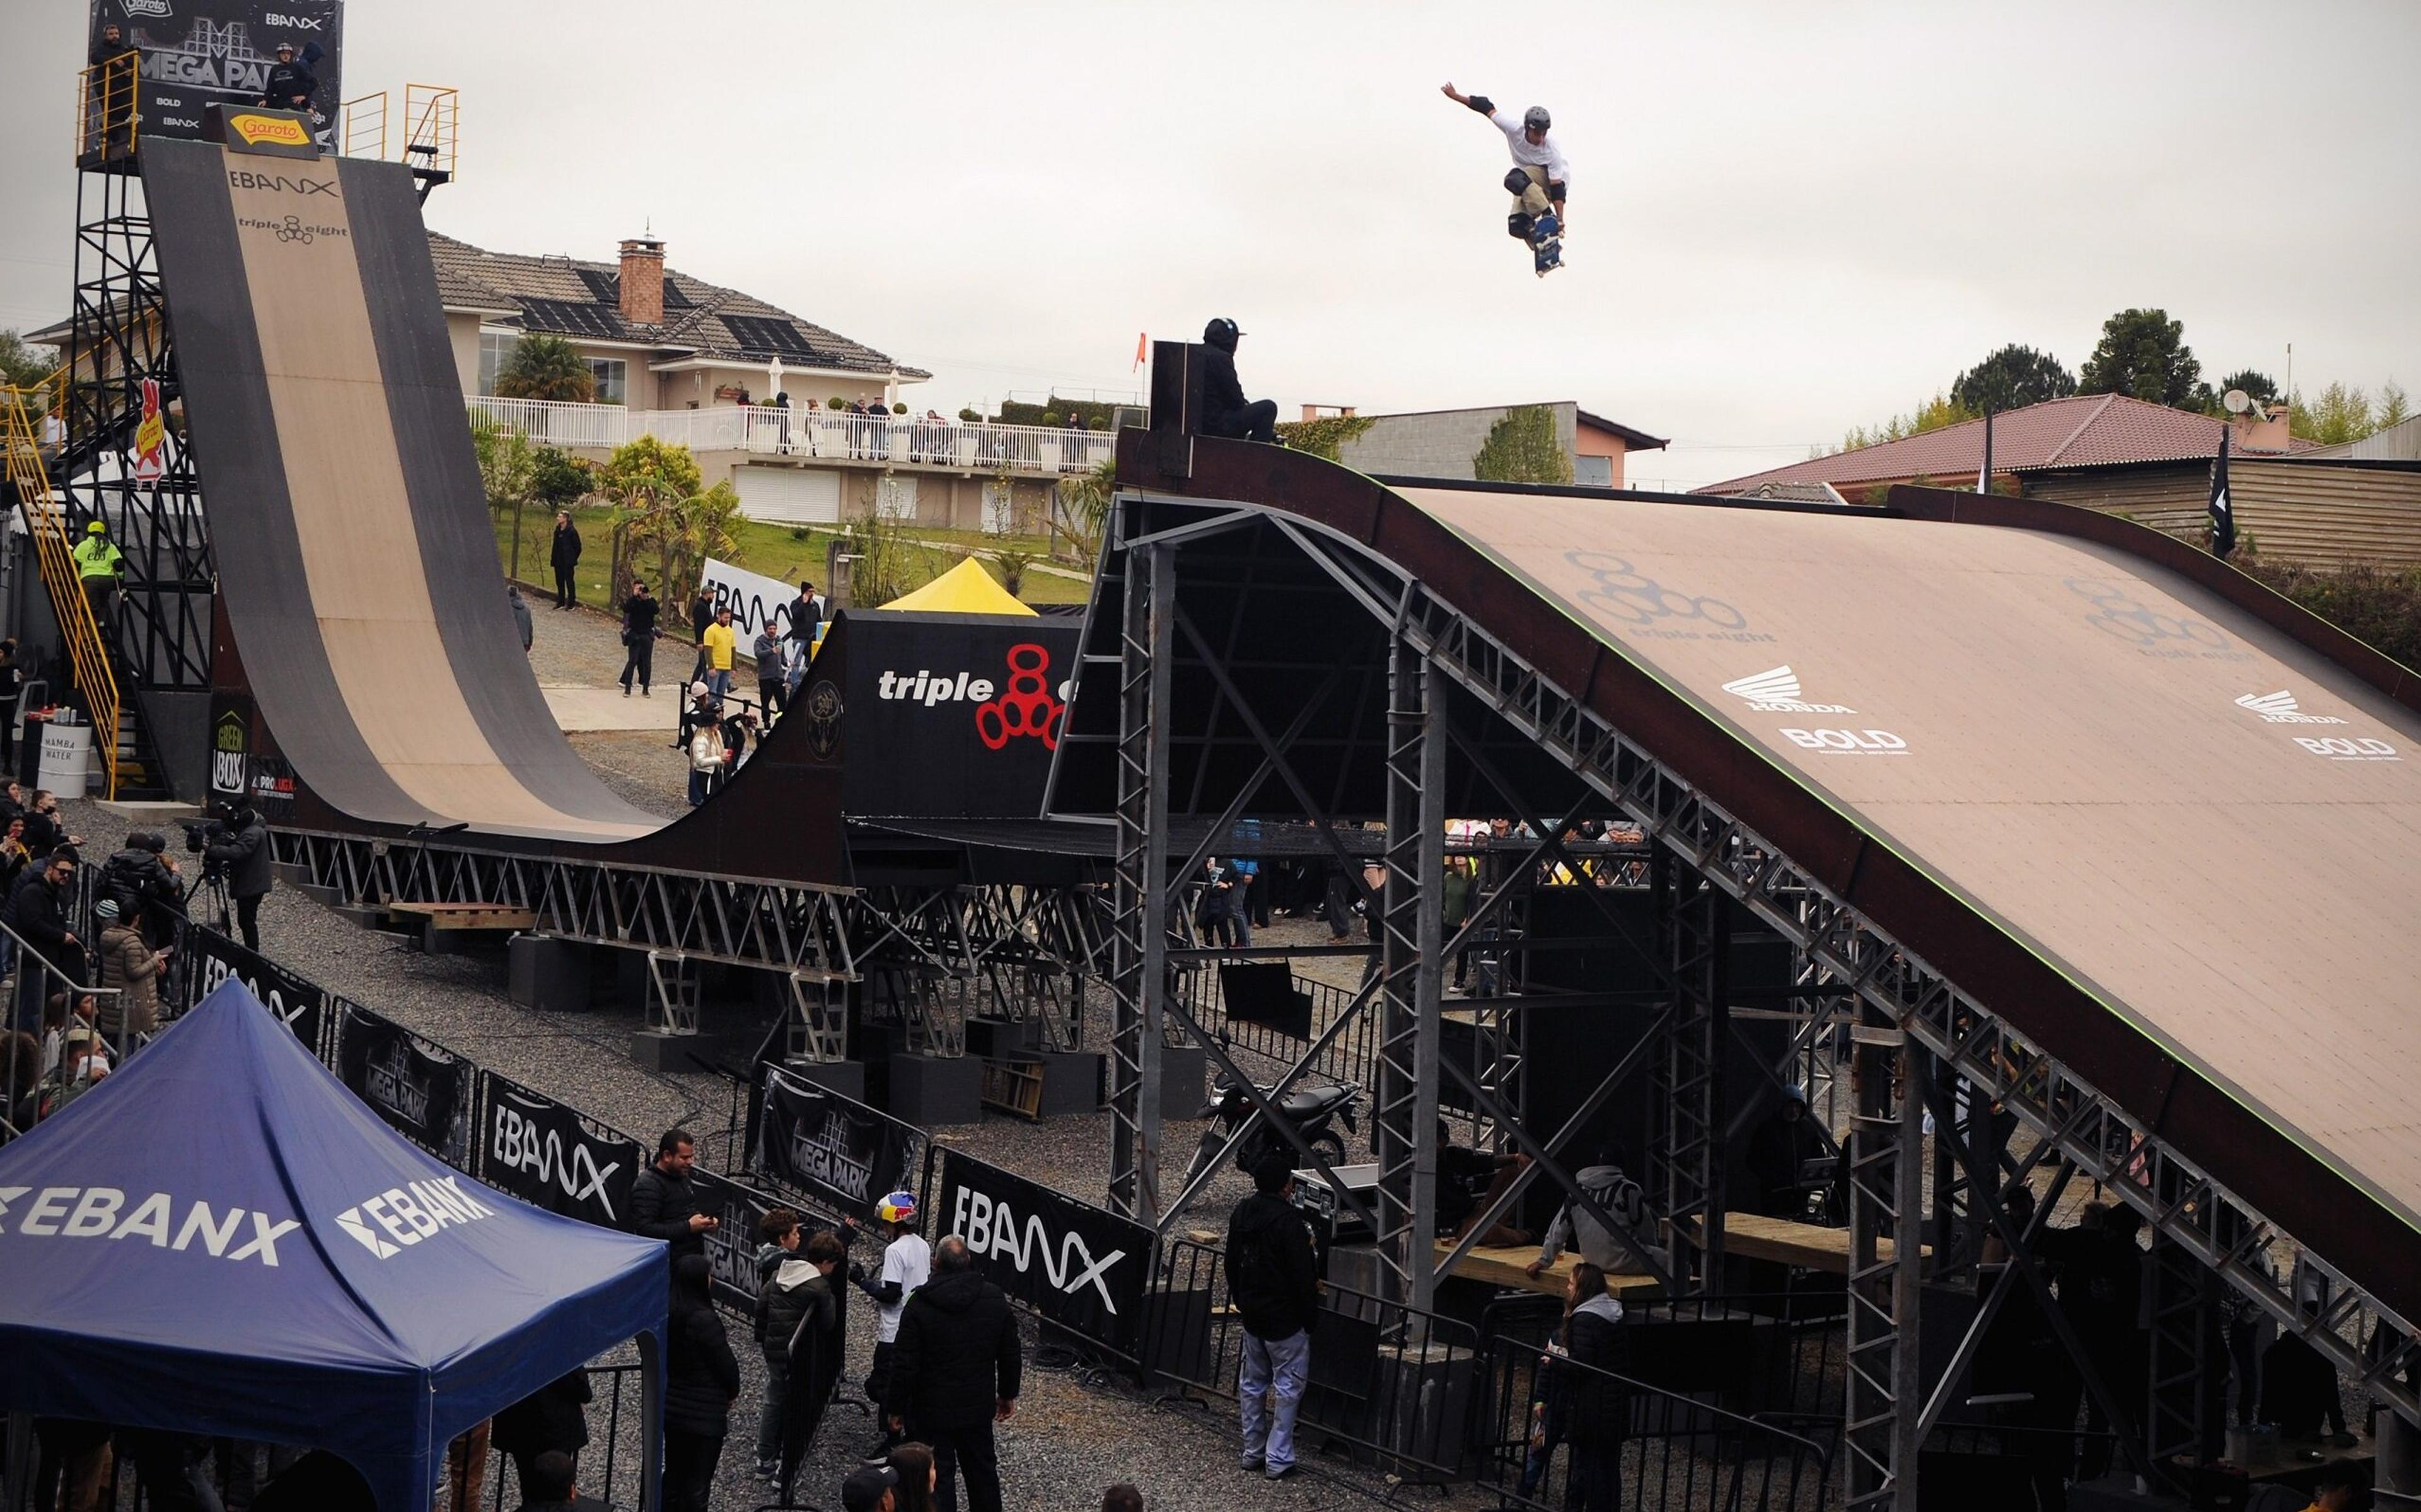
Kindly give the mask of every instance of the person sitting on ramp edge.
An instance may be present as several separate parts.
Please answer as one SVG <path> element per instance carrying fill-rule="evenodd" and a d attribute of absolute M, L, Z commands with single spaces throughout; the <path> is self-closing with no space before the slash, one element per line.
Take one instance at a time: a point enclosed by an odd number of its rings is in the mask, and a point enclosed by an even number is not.
<path fill-rule="evenodd" d="M 1207 322 L 1202 338 L 1208 350 L 1205 369 L 1206 395 L 1200 419 L 1200 433 L 1209 436 L 1276 444 L 1274 400 L 1246 401 L 1234 363 L 1234 352 L 1242 333 L 1234 320 L 1219 317 Z"/>

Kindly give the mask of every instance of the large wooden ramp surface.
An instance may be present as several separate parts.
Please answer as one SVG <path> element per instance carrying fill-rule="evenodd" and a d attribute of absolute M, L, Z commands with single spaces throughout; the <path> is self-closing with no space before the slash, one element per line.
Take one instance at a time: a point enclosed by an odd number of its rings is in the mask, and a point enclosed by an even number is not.
<path fill-rule="evenodd" d="M 631 840 L 662 825 L 603 787 L 565 741 L 529 671 L 509 610 L 413 182 L 403 165 L 357 160 L 305 161 L 233 153 L 212 143 L 146 141 L 142 167 L 172 319 L 191 439 L 202 470 L 223 602 L 261 713 L 313 795 L 354 819 L 392 826 L 468 824 L 479 833 L 591 844 Z"/>

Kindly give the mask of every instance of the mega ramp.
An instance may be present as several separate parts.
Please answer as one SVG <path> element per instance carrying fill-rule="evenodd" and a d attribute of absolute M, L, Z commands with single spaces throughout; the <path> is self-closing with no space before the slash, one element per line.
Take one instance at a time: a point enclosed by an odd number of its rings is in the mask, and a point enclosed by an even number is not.
<path fill-rule="evenodd" d="M 1480 699 L 1572 746 L 1603 784 L 1649 781 L 1544 711 L 1568 698 L 1750 832 L 1870 926 L 2405 1317 L 2421 1311 L 2421 1116 L 2407 1090 L 2420 1069 L 2421 678 L 2199 553 L 2132 523 L 2041 503 L 1900 490 L 1888 509 L 1831 510 L 1367 479 L 1313 459 L 1241 443 L 1128 432 L 1120 476 L 1149 498 L 1198 501 L 1204 513 L 1151 516 L 1175 539 L 1200 519 L 1197 616 L 1224 624 L 1316 623 L 1299 583 L 1252 600 L 1267 534 L 1214 532 L 1219 508 L 1260 510 L 1371 615 L 1398 614 L 1396 584 L 1518 661 L 1518 677 L 1423 618 L 1421 632 Z M 1079 799 L 1109 791 L 1117 700 L 1079 698 L 1070 718 L 1082 734 L 1054 781 Z M 1114 658 L 1116 627 L 1097 617 L 1087 652 Z M 1250 639 L 1226 653 L 1245 660 L 1284 651 Z"/>
<path fill-rule="evenodd" d="M 222 600 L 258 705 L 284 753 L 319 799 L 358 821 L 406 827 L 467 824 L 486 834 L 591 844 L 633 839 L 661 826 L 601 785 L 563 739 L 527 667 L 506 596 L 412 179 L 404 165 L 368 161 L 245 156 L 206 142 L 146 141 L 141 164 L 174 324 L 187 416 L 204 477 Z"/>

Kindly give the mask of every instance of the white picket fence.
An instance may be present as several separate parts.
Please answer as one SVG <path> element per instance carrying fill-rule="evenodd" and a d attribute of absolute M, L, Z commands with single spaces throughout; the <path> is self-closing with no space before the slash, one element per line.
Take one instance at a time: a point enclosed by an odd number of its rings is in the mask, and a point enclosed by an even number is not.
<path fill-rule="evenodd" d="M 1115 440 L 1106 432 L 1053 428 L 965 423 L 912 416 L 872 415 L 758 405 L 648 412 L 613 404 L 574 403 L 476 396 L 467 400 L 472 413 L 520 431 L 535 441 L 565 448 L 611 449 L 645 434 L 695 451 L 743 451 L 762 455 L 935 466 L 976 472 L 1057 475 L 1087 471 L 1111 457 Z"/>

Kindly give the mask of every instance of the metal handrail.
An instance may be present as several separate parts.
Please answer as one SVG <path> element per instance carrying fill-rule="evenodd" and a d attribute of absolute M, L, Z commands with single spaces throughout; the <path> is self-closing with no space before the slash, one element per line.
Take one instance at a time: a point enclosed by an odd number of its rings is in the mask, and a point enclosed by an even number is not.
<path fill-rule="evenodd" d="M 340 101 L 338 136 L 343 156 L 383 159 L 386 153 L 389 110 L 388 91 L 380 90 Z"/>
<path fill-rule="evenodd" d="M 80 70 L 75 139 L 77 157 L 95 150 L 108 154 L 110 128 L 122 119 L 126 132 L 125 156 L 133 155 L 138 125 L 140 86 L 139 54 L 131 52 Z"/>
<path fill-rule="evenodd" d="M 53 502 L 48 473 L 23 398 L 25 390 L 8 389 L 8 402 L 0 405 L 0 447 L 5 447 L 7 474 L 15 484 L 27 526 L 36 542 L 39 569 L 69 650 L 75 686 L 85 695 L 104 775 L 103 797 L 115 799 L 118 775 L 117 740 L 123 709 L 103 633 L 83 591 L 64 518 Z"/>
<path fill-rule="evenodd" d="M 21 989 L 19 980 L 29 960 L 40 967 L 46 978 L 55 978 L 55 985 L 66 989 L 71 1005 L 78 994 L 98 998 L 122 998 L 125 990 L 84 986 L 59 970 L 8 924 L 0 923 L 0 947 L 10 956 L 12 968 L 8 985 L 8 996 L 0 1000 L 13 1009 L 14 994 Z M 8 1122 L 7 1115 L 24 1090 L 17 1083 L 14 1049 L 7 1056 L 6 1083 L 0 1086 L 0 1125 L 18 1134 L 24 1132 Z M 113 1075 L 123 1062 L 130 1033 L 125 1014 L 119 1012 L 117 1041 L 111 1046 L 110 1065 Z M 41 998 L 47 1003 L 54 987 L 50 980 L 45 980 Z M 42 1115 L 38 1107 L 34 1122 L 39 1122 Z M 13 1021 L 13 1010 L 8 1017 Z"/>
<path fill-rule="evenodd" d="M 404 96 L 404 156 L 408 159 L 417 153 L 425 159 L 419 166 L 439 172 L 450 179 L 458 178 L 459 119 L 459 90 L 452 86 L 406 83 Z"/>

